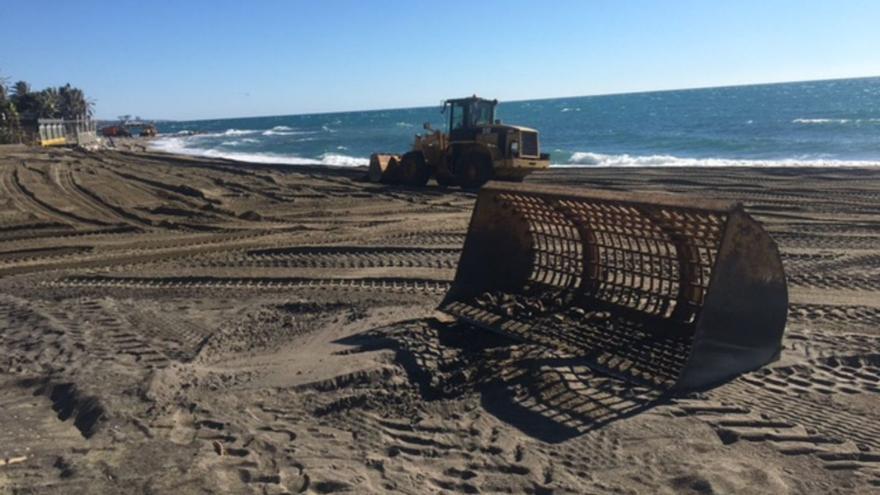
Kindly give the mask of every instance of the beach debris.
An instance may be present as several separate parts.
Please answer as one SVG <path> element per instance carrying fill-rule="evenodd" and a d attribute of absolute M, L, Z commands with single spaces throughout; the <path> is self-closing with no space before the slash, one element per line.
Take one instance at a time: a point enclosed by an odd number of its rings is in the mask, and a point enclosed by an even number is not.
<path fill-rule="evenodd" d="M 15 456 L 17 457 L 0 458 L 0 467 L 21 463 L 26 461 L 29 458 L 26 456 Z"/>

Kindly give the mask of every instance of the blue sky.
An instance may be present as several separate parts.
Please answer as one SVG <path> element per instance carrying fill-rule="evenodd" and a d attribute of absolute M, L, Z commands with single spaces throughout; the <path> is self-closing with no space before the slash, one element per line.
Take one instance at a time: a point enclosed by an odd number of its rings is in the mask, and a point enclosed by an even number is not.
<path fill-rule="evenodd" d="M 188 119 L 287 114 L 432 105 L 444 98 L 474 93 L 509 100 L 754 83 L 880 75 L 880 0 L 853 0 L 693 0 L 457 1 L 374 1 L 338 0 L 284 1 L 49 0 L 31 2 L 0 0 L 0 76 L 28 80 L 36 88 L 69 82 L 84 89 L 96 102 L 96 114 L 104 119 L 130 113 L 150 118 Z"/>

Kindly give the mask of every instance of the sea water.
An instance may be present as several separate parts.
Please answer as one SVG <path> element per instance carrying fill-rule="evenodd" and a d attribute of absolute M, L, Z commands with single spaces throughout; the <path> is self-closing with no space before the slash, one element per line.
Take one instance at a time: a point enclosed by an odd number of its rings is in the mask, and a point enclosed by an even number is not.
<path fill-rule="evenodd" d="M 540 133 L 542 151 L 550 153 L 553 166 L 721 166 L 824 165 L 829 166 L 880 165 L 880 77 L 866 78 L 546 99 L 499 103 L 497 116 L 502 122 L 536 128 Z M 430 122 L 434 128 L 445 129 L 445 117 L 438 106 L 403 109 L 158 123 L 161 136 L 151 144 L 157 150 L 267 163 L 351 166 L 366 165 L 372 152 L 403 152 L 410 148 L 415 134 L 421 132 L 423 122 Z"/>

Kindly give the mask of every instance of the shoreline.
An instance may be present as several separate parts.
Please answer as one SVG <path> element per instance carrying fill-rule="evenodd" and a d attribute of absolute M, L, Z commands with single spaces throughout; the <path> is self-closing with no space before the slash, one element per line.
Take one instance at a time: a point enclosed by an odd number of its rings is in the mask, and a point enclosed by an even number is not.
<path fill-rule="evenodd" d="M 662 154 L 638 155 L 626 153 L 610 154 L 578 151 L 573 153 L 569 162 L 551 164 L 551 168 L 654 168 L 684 168 L 695 167 L 718 168 L 783 168 L 788 167 L 809 168 L 847 168 L 880 167 L 880 159 L 766 158 L 696 157 L 678 156 Z M 161 135 L 151 139 L 131 138 L 134 142 L 126 145 L 147 151 L 206 158 L 225 159 L 243 163 L 259 163 L 295 166 L 304 165 L 319 165 L 349 167 L 368 166 L 369 157 L 360 157 L 330 152 L 325 152 L 320 159 L 258 151 L 245 152 L 232 150 L 185 148 L 170 150 L 152 147 L 148 142 L 165 139 L 186 139 L 187 136 Z"/>

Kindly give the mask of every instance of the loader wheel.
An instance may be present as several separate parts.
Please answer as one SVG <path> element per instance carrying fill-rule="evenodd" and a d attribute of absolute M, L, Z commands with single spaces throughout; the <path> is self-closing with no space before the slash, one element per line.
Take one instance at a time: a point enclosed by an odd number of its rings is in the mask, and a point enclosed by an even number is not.
<path fill-rule="evenodd" d="M 407 185 L 421 187 L 426 185 L 431 175 L 430 170 L 425 161 L 423 154 L 417 151 L 412 151 L 403 155 L 401 160 L 402 176 L 402 183 Z"/>
<path fill-rule="evenodd" d="M 447 188 L 454 183 L 454 179 L 450 176 L 442 176 L 438 175 L 435 177 L 439 187 L 443 188 Z"/>
<path fill-rule="evenodd" d="M 490 159 L 486 155 L 478 153 L 468 153 L 463 155 L 456 161 L 455 172 L 456 180 L 461 187 L 467 189 L 478 189 L 492 178 L 492 164 Z"/>

